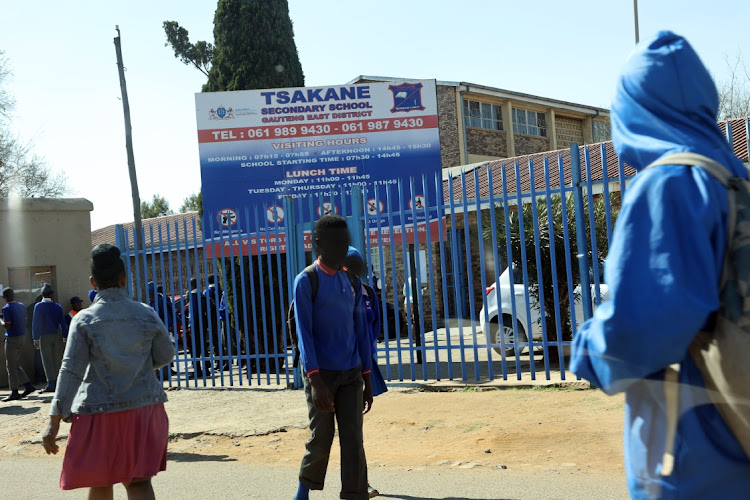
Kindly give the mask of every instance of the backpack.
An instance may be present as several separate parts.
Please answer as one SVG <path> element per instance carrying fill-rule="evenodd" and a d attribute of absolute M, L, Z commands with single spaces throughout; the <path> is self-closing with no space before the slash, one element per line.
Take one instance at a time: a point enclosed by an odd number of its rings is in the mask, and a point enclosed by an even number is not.
<path fill-rule="evenodd" d="M 293 298 L 287 311 L 287 316 L 286 321 L 289 340 L 293 348 L 294 355 L 293 360 L 293 367 L 297 367 L 299 362 L 300 354 L 298 343 L 294 305 L 295 305 Z M 309 278 L 311 285 L 311 300 L 314 304 L 319 285 L 317 271 L 314 263 L 305 268 L 303 271 Z M 359 278 L 352 272 L 345 270 L 346 274 L 352 286 L 355 291 L 361 289 Z"/>
<path fill-rule="evenodd" d="M 750 456 L 750 386 L 747 382 L 746 369 L 750 354 L 750 182 L 733 174 L 716 161 L 694 153 L 680 153 L 665 157 L 649 165 L 678 165 L 699 166 L 721 182 L 728 189 L 728 241 L 719 288 L 720 302 L 719 310 L 713 314 L 705 331 L 699 332 L 689 346 L 688 352 L 702 373 L 707 394 L 749 458 Z M 674 438 L 679 417 L 678 397 L 679 389 L 679 364 L 668 367 L 665 373 L 665 385 L 667 412 L 667 444 L 662 469 L 662 475 L 669 475 L 673 467 Z"/>
<path fill-rule="evenodd" d="M 198 293 L 200 303 L 202 322 L 204 332 L 209 333 L 209 324 L 212 333 L 217 334 L 217 328 L 220 328 L 219 323 L 219 318 L 217 310 L 217 306 L 214 297 L 206 297 L 203 293 Z M 207 343 L 208 339 L 203 340 Z"/>

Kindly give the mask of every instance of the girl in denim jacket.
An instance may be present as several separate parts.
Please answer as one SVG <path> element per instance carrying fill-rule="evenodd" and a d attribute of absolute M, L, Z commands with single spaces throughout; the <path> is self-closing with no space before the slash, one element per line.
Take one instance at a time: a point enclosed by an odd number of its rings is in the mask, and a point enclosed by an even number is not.
<path fill-rule="evenodd" d="M 71 423 L 60 481 L 61 490 L 90 487 L 89 499 L 112 498 L 114 484 L 123 483 L 129 499 L 154 499 L 151 477 L 166 469 L 168 430 L 168 420 L 164 407 L 167 397 L 160 383 L 154 376 L 154 371 L 168 364 L 174 356 L 174 347 L 163 323 L 149 306 L 133 301 L 126 292 L 127 278 L 124 263 L 117 248 L 108 244 L 101 244 L 93 249 L 91 257 L 91 283 L 99 292 L 92 306 L 80 312 L 72 321 L 55 394 L 51 407 L 49 424 L 43 436 L 43 445 L 47 453 L 57 454 L 59 447 L 55 442 L 61 419 Z"/>

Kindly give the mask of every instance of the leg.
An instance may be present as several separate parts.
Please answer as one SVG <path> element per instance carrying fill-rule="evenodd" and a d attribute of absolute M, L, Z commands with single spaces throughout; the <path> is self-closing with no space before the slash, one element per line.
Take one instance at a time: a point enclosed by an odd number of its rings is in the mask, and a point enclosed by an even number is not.
<path fill-rule="evenodd" d="M 126 488 L 128 500 L 154 500 L 155 496 L 150 478 L 134 478 L 131 482 L 122 484 Z"/>
<path fill-rule="evenodd" d="M 359 366 L 357 368 L 343 372 L 344 378 L 335 395 L 336 418 L 338 425 L 341 454 L 341 475 L 342 487 L 341 498 L 348 499 L 368 499 L 368 489 L 366 460 L 364 451 L 362 427 L 363 423 L 363 383 Z"/>
<path fill-rule="evenodd" d="M 16 364 L 13 359 L 13 354 L 15 350 L 14 346 L 12 342 L 13 337 L 6 337 L 4 340 L 4 350 L 6 361 L 6 367 L 8 375 L 9 388 L 13 391 L 17 392 L 19 383 L 17 379 L 17 375 Z"/>
<path fill-rule="evenodd" d="M 323 490 L 330 453 L 335 431 L 334 413 L 321 412 L 314 406 L 312 398 L 312 389 L 308 377 L 303 373 L 303 380 L 312 434 L 310 439 L 306 442 L 306 451 L 300 467 L 299 479 L 301 483 L 313 490 Z M 329 383 L 331 376 L 330 372 L 321 371 L 320 375 L 333 392 L 334 387 Z"/>
<path fill-rule="evenodd" d="M 17 390 L 22 384 L 28 388 L 29 379 L 22 368 L 19 363 L 25 342 L 25 337 L 19 336 L 17 337 L 6 337 L 5 342 L 5 351 L 8 374 L 9 385 L 12 390 Z"/>
<path fill-rule="evenodd" d="M 113 486 L 108 486 L 106 487 L 93 487 L 89 489 L 88 500 L 113 500 Z"/>
<path fill-rule="evenodd" d="M 54 387 L 58 373 L 54 371 L 56 364 L 53 358 L 53 350 L 52 346 L 53 340 L 51 339 L 52 335 L 41 335 L 40 340 L 40 352 L 48 388 Z"/>

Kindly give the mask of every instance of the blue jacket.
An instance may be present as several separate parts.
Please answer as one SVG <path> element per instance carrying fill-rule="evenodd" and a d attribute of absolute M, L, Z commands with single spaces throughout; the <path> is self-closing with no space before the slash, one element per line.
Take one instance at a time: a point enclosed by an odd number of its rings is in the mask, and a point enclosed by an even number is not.
<path fill-rule="evenodd" d="M 313 305 L 311 282 L 304 271 L 295 278 L 294 289 L 295 319 L 302 366 L 308 375 L 316 374 L 320 369 L 333 370 L 347 370 L 360 366 L 363 374 L 370 373 L 372 362 L 370 343 L 370 337 L 362 293 L 362 289 L 354 290 L 349 279 L 344 271 L 327 270 L 316 262 L 316 270 L 318 274 L 318 288 Z"/>
<path fill-rule="evenodd" d="M 33 340 L 38 340 L 44 335 L 55 334 L 61 331 L 63 339 L 67 339 L 68 333 L 68 326 L 66 322 L 62 307 L 49 299 L 44 299 L 40 302 L 35 304 L 32 322 L 32 328 Z"/>
<path fill-rule="evenodd" d="M 14 301 L 10 301 L 2 309 L 2 317 L 6 327 L 5 336 L 8 337 L 24 336 L 26 333 L 26 309 L 23 303 Z"/>
<path fill-rule="evenodd" d="M 172 299 L 161 294 L 159 294 L 155 297 L 149 297 L 149 304 L 157 313 L 159 317 L 171 332 L 174 326 L 173 307 Z"/>
<path fill-rule="evenodd" d="M 625 465 L 630 493 L 633 499 L 658 498 L 746 498 L 750 489 L 750 462 L 713 405 L 708 404 L 701 374 L 687 353 L 689 344 L 719 305 L 718 287 L 727 243 L 727 190 L 701 168 L 674 165 L 655 167 L 638 173 L 626 193 L 604 268 L 611 299 L 597 308 L 593 318 L 581 326 L 573 341 L 571 370 L 609 394 L 625 391 Z M 671 32 L 663 32 L 637 46 L 624 66 L 612 106 L 613 145 L 623 161 L 639 170 L 669 153 L 695 152 L 716 160 L 737 175 L 747 178 L 747 173 L 716 124 L 718 95 L 711 77 L 688 42 Z M 672 363 L 680 363 L 680 416 L 675 444 L 675 462 L 673 475 L 661 477 L 662 459 L 665 448 L 664 369 Z"/>

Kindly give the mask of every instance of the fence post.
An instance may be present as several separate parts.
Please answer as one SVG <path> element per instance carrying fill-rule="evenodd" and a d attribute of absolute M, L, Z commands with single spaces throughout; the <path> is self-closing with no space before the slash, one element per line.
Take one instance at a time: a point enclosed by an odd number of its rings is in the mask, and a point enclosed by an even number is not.
<path fill-rule="evenodd" d="M 293 301 L 293 284 L 294 278 L 305 266 L 304 253 L 301 257 L 298 255 L 299 237 L 304 238 L 302 226 L 298 227 L 296 223 L 295 216 L 293 199 L 289 196 L 285 196 L 282 200 L 285 217 L 285 229 L 287 261 L 287 274 L 290 278 L 289 302 Z M 293 377 L 292 388 L 299 389 L 303 387 L 299 364 L 293 368 Z M 292 360 L 295 354 L 292 353 Z M 284 318 L 287 318 L 285 313 Z"/>
<path fill-rule="evenodd" d="M 584 320 L 589 319 L 593 314 L 591 298 L 589 274 L 588 249 L 587 247 L 585 219 L 583 200 L 583 189 L 581 177 L 580 151 L 577 143 L 572 143 L 570 148 L 571 156 L 571 166 L 574 191 L 574 204 L 577 242 L 577 252 L 583 309 Z M 574 329 L 576 325 L 572 325 Z"/>
<path fill-rule="evenodd" d="M 352 246 L 363 252 L 365 249 L 365 240 L 363 219 L 364 217 L 363 194 L 361 186 L 354 186 L 352 189 L 352 215 L 350 231 L 352 238 Z"/>

